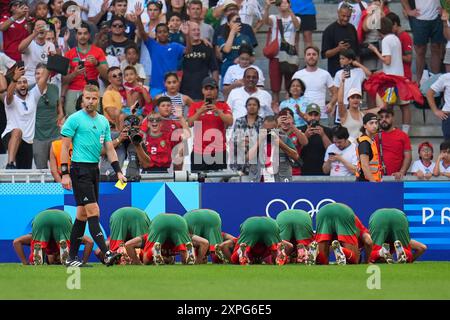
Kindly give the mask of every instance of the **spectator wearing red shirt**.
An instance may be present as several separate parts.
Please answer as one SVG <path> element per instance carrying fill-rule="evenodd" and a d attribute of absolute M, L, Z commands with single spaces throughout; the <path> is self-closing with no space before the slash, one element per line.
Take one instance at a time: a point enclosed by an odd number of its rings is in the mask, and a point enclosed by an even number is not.
<path fill-rule="evenodd" d="M 76 111 L 76 102 L 86 84 L 94 84 L 99 86 L 98 81 L 99 74 L 103 79 L 107 80 L 108 65 L 106 59 L 104 51 L 99 47 L 90 44 L 90 29 L 89 25 L 83 22 L 76 32 L 77 46 L 68 51 L 65 55 L 65 57 L 70 59 L 70 69 L 68 75 L 63 77 L 62 99 L 64 103 L 66 115 L 68 116 Z"/>
<path fill-rule="evenodd" d="M 3 33 L 3 46 L 5 54 L 15 61 L 21 61 L 21 54 L 18 48 L 21 41 L 28 37 L 29 33 L 28 18 L 29 12 L 29 8 L 25 1 L 14 0 L 9 3 L 9 10 L 10 14 L 2 16 L 0 23 L 0 29 Z"/>
<path fill-rule="evenodd" d="M 400 19 L 398 15 L 392 12 L 391 12 L 385 16 L 392 21 L 393 25 L 393 31 L 397 36 L 400 40 L 402 48 L 402 56 L 404 71 L 404 76 L 410 80 L 412 80 L 412 72 L 411 65 L 412 67 L 413 47 L 413 41 L 410 35 L 405 31 L 401 28 Z"/>
<path fill-rule="evenodd" d="M 412 151 L 410 139 L 408 135 L 401 130 L 393 126 L 394 116 L 394 111 L 390 108 L 382 109 L 378 112 L 379 119 L 379 123 L 381 131 L 375 137 L 379 152 L 382 165 L 384 164 L 386 171 L 384 175 L 394 176 L 396 180 L 400 180 L 404 176 L 405 176 L 410 166 L 412 159 L 411 151 Z"/>
<path fill-rule="evenodd" d="M 191 171 L 201 171 L 210 170 L 214 171 L 226 169 L 227 165 L 226 152 L 226 128 L 233 124 L 233 118 L 230 107 L 224 102 L 217 102 L 218 92 L 218 86 L 216 81 L 210 77 L 206 77 L 202 82 L 202 93 L 204 97 L 204 101 L 194 102 L 190 107 L 188 113 L 188 122 L 189 126 L 194 126 L 194 132 L 193 151 L 191 154 Z"/>
<path fill-rule="evenodd" d="M 162 118 L 160 114 L 156 112 L 152 112 L 147 116 L 148 126 L 145 142 L 146 151 L 145 153 L 141 145 L 137 145 L 136 148 L 137 154 L 142 167 L 151 172 L 167 172 L 172 163 L 172 150 L 179 141 L 172 141 L 171 136 L 167 133 L 162 132 L 161 128 Z"/>

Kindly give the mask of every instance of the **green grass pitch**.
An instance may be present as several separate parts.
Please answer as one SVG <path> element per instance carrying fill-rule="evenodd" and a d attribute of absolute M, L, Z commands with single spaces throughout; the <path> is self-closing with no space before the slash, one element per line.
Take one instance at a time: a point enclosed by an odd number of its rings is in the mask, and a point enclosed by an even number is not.
<path fill-rule="evenodd" d="M 238 266 L 233 265 L 167 266 L 116 266 L 109 268 L 96 263 L 93 268 L 80 269 L 81 290 L 67 290 L 66 283 L 70 275 L 63 266 L 24 266 L 17 264 L 0 264 L 0 299 L 222 299 L 450 299 L 450 262 L 420 262 L 415 264 L 401 265 L 380 265 L 381 289 L 368 290 L 367 285 L 368 278 L 372 275 L 367 273 L 368 265 L 326 266 L 311 266 L 289 265 L 280 267 L 264 265 Z"/>

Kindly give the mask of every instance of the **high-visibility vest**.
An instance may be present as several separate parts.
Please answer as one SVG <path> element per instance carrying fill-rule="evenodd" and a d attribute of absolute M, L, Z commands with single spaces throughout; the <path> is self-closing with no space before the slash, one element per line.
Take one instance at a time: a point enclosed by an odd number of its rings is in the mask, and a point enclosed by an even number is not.
<path fill-rule="evenodd" d="M 60 175 L 61 173 L 61 158 L 62 140 L 60 139 L 52 142 L 52 147 L 53 153 L 55 157 L 57 165 L 57 169 Z M 69 152 L 69 157 L 68 166 L 70 167 L 73 145 L 71 144 Z"/>
<path fill-rule="evenodd" d="M 376 182 L 380 182 L 382 177 L 381 172 L 381 166 L 379 160 L 379 155 L 377 146 L 375 141 L 374 141 L 369 137 L 365 135 L 364 135 L 357 138 L 358 145 L 363 142 L 366 141 L 370 143 L 373 156 L 372 157 L 369 161 L 370 173 L 371 171 L 372 176 Z M 358 178 L 363 175 L 362 167 L 358 148 L 356 148 L 356 151 L 358 159 L 356 174 L 357 179 Z M 368 180 L 366 176 L 365 178 Z"/>

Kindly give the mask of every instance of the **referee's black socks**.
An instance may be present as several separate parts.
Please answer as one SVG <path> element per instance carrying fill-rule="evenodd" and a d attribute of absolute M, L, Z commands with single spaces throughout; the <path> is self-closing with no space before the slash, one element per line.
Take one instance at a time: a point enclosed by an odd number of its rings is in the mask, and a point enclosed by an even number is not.
<path fill-rule="evenodd" d="M 81 244 L 82 240 L 82 238 L 84 235 L 86 225 L 86 221 L 81 221 L 77 219 L 76 218 L 72 228 L 70 239 L 70 246 L 69 257 L 72 261 L 77 256 L 79 248 Z"/>
<path fill-rule="evenodd" d="M 108 250 L 108 249 L 105 242 L 104 236 L 101 230 L 99 222 L 99 218 L 98 216 L 88 217 L 89 229 L 90 233 L 93 238 L 94 241 L 102 252 L 104 255 Z"/>

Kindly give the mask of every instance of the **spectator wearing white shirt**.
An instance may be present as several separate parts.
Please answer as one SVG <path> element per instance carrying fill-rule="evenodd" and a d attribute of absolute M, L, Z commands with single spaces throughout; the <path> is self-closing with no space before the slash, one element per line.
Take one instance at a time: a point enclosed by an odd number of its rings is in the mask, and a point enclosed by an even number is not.
<path fill-rule="evenodd" d="M 243 87 L 243 78 L 245 70 L 251 67 L 258 71 L 259 79 L 257 85 L 259 87 L 264 87 L 264 83 L 265 79 L 263 73 L 260 68 L 252 64 L 252 61 L 254 61 L 254 54 L 253 49 L 249 45 L 243 44 L 239 49 L 238 65 L 237 63 L 229 67 L 226 72 L 223 81 L 223 93 L 226 98 L 233 88 Z"/>
<path fill-rule="evenodd" d="M 318 67 L 318 65 L 320 50 L 314 46 L 307 46 L 304 52 L 306 67 L 298 71 L 293 75 L 292 79 L 301 79 L 306 86 L 306 89 L 304 95 L 305 98 L 312 103 L 319 105 L 321 111 L 320 118 L 321 124 L 327 126 L 329 121 L 327 115 L 333 111 L 337 100 L 337 89 L 329 72 Z M 326 97 L 327 91 L 329 91 L 330 97 L 330 102 L 326 105 Z"/>
<path fill-rule="evenodd" d="M 446 72 L 450 72 L 450 19 L 449 21 L 450 17 L 449 18 L 447 13 L 447 19 L 443 22 L 444 34 L 445 37 L 447 41 L 445 55 L 443 63 L 445 64 Z M 443 18 L 444 20 L 444 16 L 443 14 Z"/>
<path fill-rule="evenodd" d="M 418 146 L 419 160 L 415 161 L 412 166 L 411 173 L 419 179 L 422 180 L 429 180 L 433 175 L 435 164 L 432 160 L 433 158 L 433 145 L 427 141 L 422 143 Z"/>
<path fill-rule="evenodd" d="M 3 52 L 0 51 L 0 73 L 4 75 L 5 77 L 8 72 L 16 63 L 16 61 L 12 59 Z"/>
<path fill-rule="evenodd" d="M 431 55 L 430 68 L 433 73 L 439 73 L 442 60 L 442 46 L 445 40 L 443 34 L 443 22 L 440 17 L 441 8 L 439 0 L 421 0 L 417 1 L 405 0 L 401 0 L 404 10 L 408 16 L 412 32 L 416 56 L 416 81 L 420 84 L 426 62 L 426 54 L 428 43 L 430 42 Z M 410 7 L 413 3 L 414 8 Z"/>
<path fill-rule="evenodd" d="M 382 37 L 382 52 L 380 53 L 378 49 L 372 44 L 369 44 L 368 48 L 373 51 L 378 58 L 383 62 L 383 72 L 388 75 L 404 76 L 403 55 L 402 46 L 400 40 L 393 32 L 393 23 L 388 17 L 382 17 L 380 23 L 380 27 L 379 32 Z M 399 106 L 402 113 L 402 130 L 408 134 L 411 123 L 411 112 L 409 108 L 410 102 L 398 99 L 395 104 Z M 377 106 L 382 106 L 387 104 L 382 101 L 381 97 L 377 93 Z"/>
<path fill-rule="evenodd" d="M 431 86 L 427 93 L 427 100 L 430 107 L 433 112 L 442 122 L 442 129 L 443 135 L 445 140 L 450 140 L 450 71 L 440 76 L 436 82 Z M 444 92 L 444 99 L 445 103 L 442 110 L 438 109 L 434 98 L 435 93 L 441 93 Z"/>
<path fill-rule="evenodd" d="M 227 103 L 230 107 L 233 115 L 233 119 L 237 119 L 247 115 L 246 102 L 249 97 L 257 97 L 260 103 L 259 114 L 262 118 L 274 114 L 274 110 L 271 109 L 272 103 L 272 98 L 270 94 L 266 91 L 257 87 L 258 79 L 258 71 L 254 68 L 251 67 L 244 71 L 244 77 L 243 79 L 244 83 L 243 87 L 233 89 L 228 96 Z"/>
<path fill-rule="evenodd" d="M 7 147 L 8 153 L 8 159 L 6 169 L 31 169 L 32 166 L 33 154 L 32 146 L 35 132 L 35 126 L 37 107 L 38 102 L 41 97 L 46 91 L 47 87 L 48 73 L 46 68 L 34 89 L 29 90 L 28 82 L 24 75 L 25 73 L 25 67 L 16 68 L 11 82 L 8 87 L 7 93 L 5 99 L 5 108 L 7 120 L 7 125 L 5 130 L 2 135 L 2 143 Z"/>
<path fill-rule="evenodd" d="M 257 0 L 219 0 L 213 12 L 213 16 L 218 19 L 221 18 L 221 24 L 225 24 L 227 20 L 224 15 L 224 11 L 226 11 L 227 6 L 232 5 L 236 5 L 239 9 L 239 15 L 241 19 L 242 23 L 248 24 L 253 27 L 255 24 L 255 28 L 256 32 L 262 25 L 261 20 L 262 22 L 263 11 L 260 5 Z"/>
<path fill-rule="evenodd" d="M 368 6 L 368 4 L 364 1 L 358 0 L 357 0 L 350 1 L 341 1 L 338 6 L 339 10 L 344 3 L 348 6 L 352 8 L 351 18 L 350 18 L 349 22 L 357 29 L 363 12 Z"/>
<path fill-rule="evenodd" d="M 274 103 L 279 103 L 279 94 L 281 90 L 283 79 L 284 81 L 285 90 L 288 91 L 290 81 L 297 68 L 295 65 L 298 65 L 298 56 L 296 46 L 296 34 L 300 27 L 301 19 L 295 15 L 291 9 L 290 0 L 281 0 L 277 6 L 279 11 L 277 15 L 269 15 L 269 11 L 272 4 L 272 0 L 266 0 L 265 13 L 264 12 L 263 22 L 271 28 L 271 36 L 270 41 L 274 41 L 277 37 L 280 50 L 274 58 L 269 60 L 269 64 L 270 84 Z M 281 42 L 283 38 L 286 42 Z"/>
<path fill-rule="evenodd" d="M 40 63 L 46 64 L 48 59 L 48 55 L 52 53 L 56 53 L 56 49 L 54 44 L 46 40 L 46 32 L 50 29 L 49 26 L 44 19 L 37 19 L 34 25 L 33 31 L 30 35 L 20 42 L 18 49 L 22 54 L 22 58 L 25 68 L 25 77 L 27 80 L 29 86 L 35 85 L 35 72 L 36 66 Z"/>
<path fill-rule="evenodd" d="M 450 178 L 450 140 L 446 140 L 440 144 L 440 153 L 435 166 L 433 173 L 436 176 L 443 176 L 449 178 Z"/>
<path fill-rule="evenodd" d="M 323 168 L 323 172 L 332 176 L 355 176 L 357 162 L 358 160 L 356 152 L 356 145 L 349 140 L 349 134 L 346 128 L 338 125 L 332 129 L 332 134 L 333 144 L 329 145 L 325 153 Z"/>

